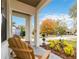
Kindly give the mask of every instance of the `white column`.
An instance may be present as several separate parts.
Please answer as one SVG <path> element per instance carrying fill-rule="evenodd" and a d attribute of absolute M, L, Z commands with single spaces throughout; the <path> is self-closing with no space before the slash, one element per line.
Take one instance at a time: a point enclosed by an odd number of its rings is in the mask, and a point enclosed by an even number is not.
<path fill-rule="evenodd" d="M 34 34 L 35 38 L 34 36 L 35 47 L 39 47 L 38 46 L 39 34 L 39 21 L 38 16 L 38 12 L 37 12 L 34 17 L 35 18 L 34 21 L 34 29 L 35 29 Z"/>
<path fill-rule="evenodd" d="M 29 26 L 28 30 L 29 28 L 29 34 L 28 35 L 30 43 L 31 45 L 32 35 L 32 29 L 31 24 L 32 26 L 32 20 L 30 15 L 29 14 L 29 19 L 27 20 L 29 20 L 28 24 L 29 22 L 28 26 L 29 24 L 28 28 Z"/>
<path fill-rule="evenodd" d="M 27 30 L 28 26 L 27 28 L 27 22 L 28 24 L 27 19 L 26 17 L 25 19 L 25 40 L 28 41 Z"/>
<path fill-rule="evenodd" d="M 32 34 L 30 33 L 32 33 L 31 26 L 31 20 L 32 22 L 31 17 L 30 15 L 26 15 L 26 39 L 28 42 L 29 40 L 31 44 L 31 41 L 32 37 L 31 39 Z"/>
<path fill-rule="evenodd" d="M 12 36 L 12 12 L 10 4 L 10 0 L 7 0 L 7 39 Z"/>
<path fill-rule="evenodd" d="M 29 26 L 28 24 L 30 23 L 28 23 L 29 19 L 28 21 L 29 18 L 26 14 L 26 18 L 25 22 L 26 20 L 25 31 L 26 35 L 25 33 L 26 37 L 25 36 L 26 41 L 29 41 L 29 37 L 28 39 L 29 33 L 29 28 L 28 30 Z"/>
<path fill-rule="evenodd" d="M 7 39 L 12 36 L 12 12 L 10 2 L 10 0 L 7 0 Z M 8 49 L 8 56 L 7 54 L 8 58 L 9 59 L 11 59 L 10 54 L 10 49 Z M 6 57 L 6 59 L 7 59 L 7 58 Z"/>

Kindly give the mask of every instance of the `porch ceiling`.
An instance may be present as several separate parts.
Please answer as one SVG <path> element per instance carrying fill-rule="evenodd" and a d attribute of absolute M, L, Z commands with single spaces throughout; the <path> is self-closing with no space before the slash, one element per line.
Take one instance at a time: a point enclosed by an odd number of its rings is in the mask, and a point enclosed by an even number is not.
<path fill-rule="evenodd" d="M 17 0 L 24 3 L 25 3 L 34 7 L 35 7 L 39 4 L 41 0 Z"/>

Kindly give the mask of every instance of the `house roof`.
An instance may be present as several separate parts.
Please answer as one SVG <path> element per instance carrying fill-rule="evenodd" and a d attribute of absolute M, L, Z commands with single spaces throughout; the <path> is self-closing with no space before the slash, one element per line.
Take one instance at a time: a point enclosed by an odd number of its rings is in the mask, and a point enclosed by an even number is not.
<path fill-rule="evenodd" d="M 32 6 L 34 7 L 38 7 L 37 6 L 40 2 L 42 0 L 17 0 L 19 1 Z"/>

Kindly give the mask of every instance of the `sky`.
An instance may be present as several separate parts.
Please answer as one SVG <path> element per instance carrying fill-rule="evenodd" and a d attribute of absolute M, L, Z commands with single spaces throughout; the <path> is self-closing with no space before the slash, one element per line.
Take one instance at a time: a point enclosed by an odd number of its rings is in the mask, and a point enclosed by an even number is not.
<path fill-rule="evenodd" d="M 51 0 L 51 2 L 42 9 L 39 13 L 39 20 L 41 25 L 41 22 L 47 18 L 53 18 L 51 19 L 60 18 L 63 16 L 68 20 L 66 20 L 67 24 L 67 25 L 70 29 L 73 25 L 73 21 L 69 16 L 69 11 L 70 9 L 76 1 L 77 0 Z M 21 23 L 21 25 L 24 24 L 25 21 L 22 21 L 23 18 L 19 18 L 19 17 L 14 16 L 12 17 L 13 21 L 14 21 L 18 24 L 20 25 Z M 34 19 L 32 17 L 32 25 L 34 25 Z M 19 19 L 19 20 L 18 21 L 18 19 Z"/>
<path fill-rule="evenodd" d="M 21 25 L 25 25 L 26 24 L 25 19 L 25 18 L 14 16 L 12 16 L 12 22 L 16 22 L 15 23 L 16 26 Z"/>

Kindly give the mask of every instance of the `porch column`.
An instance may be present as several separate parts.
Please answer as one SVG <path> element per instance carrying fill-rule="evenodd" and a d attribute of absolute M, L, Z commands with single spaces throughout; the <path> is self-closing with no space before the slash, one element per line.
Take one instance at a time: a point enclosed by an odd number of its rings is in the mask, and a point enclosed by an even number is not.
<path fill-rule="evenodd" d="M 33 16 L 29 15 L 29 40 L 31 45 L 32 41 L 32 21 L 31 17 Z"/>
<path fill-rule="evenodd" d="M 10 4 L 10 0 L 7 0 L 7 39 L 12 36 L 12 12 Z"/>
<path fill-rule="evenodd" d="M 7 41 L 8 39 L 8 38 L 12 36 L 12 13 L 10 1 L 12 0 L 7 0 Z M 10 54 L 10 50 L 7 46 L 8 50 L 8 59 L 11 59 Z"/>
<path fill-rule="evenodd" d="M 25 29 L 25 40 L 28 41 L 29 41 L 28 35 L 29 37 L 28 32 L 29 34 L 29 29 L 27 28 L 29 28 L 28 24 L 28 20 L 29 18 L 27 16 L 26 14 L 26 18 L 25 22 L 26 20 Z"/>
<path fill-rule="evenodd" d="M 39 21 L 38 17 L 38 13 L 37 11 L 34 17 L 34 30 L 35 28 L 34 33 L 34 37 L 35 47 L 38 47 L 39 42 L 38 44 L 39 36 Z"/>
<path fill-rule="evenodd" d="M 31 16 L 29 14 L 26 19 L 26 39 L 28 42 L 29 40 L 31 44 L 31 42 L 32 37 L 31 39 L 32 34 L 31 25 L 32 19 L 31 21 Z"/>

